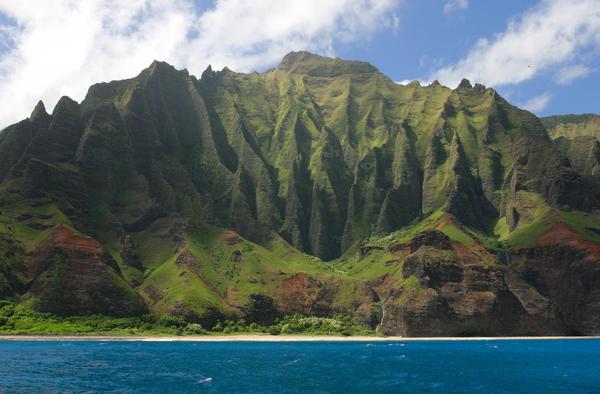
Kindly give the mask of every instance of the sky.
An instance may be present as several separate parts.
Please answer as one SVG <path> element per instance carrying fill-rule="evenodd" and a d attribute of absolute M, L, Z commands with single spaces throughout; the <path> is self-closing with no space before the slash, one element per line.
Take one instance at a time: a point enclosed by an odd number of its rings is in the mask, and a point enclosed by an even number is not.
<path fill-rule="evenodd" d="M 63 94 L 81 102 L 92 83 L 134 77 L 155 59 L 165 61 L 198 76 L 210 63 L 214 69 L 228 68 L 241 72 L 264 71 L 277 65 L 285 54 L 293 50 L 306 50 L 323 55 L 370 62 L 393 80 L 403 84 L 415 79 L 427 84 L 435 80 L 453 88 L 464 78 L 492 87 L 512 103 L 542 116 L 569 113 L 600 113 L 600 0 L 194 0 L 0 0 L 0 129 L 27 117 L 40 98 L 50 112 Z"/>

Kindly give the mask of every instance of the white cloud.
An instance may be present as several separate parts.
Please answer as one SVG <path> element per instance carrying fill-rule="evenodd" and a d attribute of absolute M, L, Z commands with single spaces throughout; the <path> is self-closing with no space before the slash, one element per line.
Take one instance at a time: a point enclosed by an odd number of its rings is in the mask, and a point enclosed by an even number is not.
<path fill-rule="evenodd" d="M 239 70 L 249 70 L 274 64 L 289 50 L 307 49 L 332 55 L 335 40 L 346 42 L 352 41 L 375 30 L 381 25 L 394 25 L 394 13 L 388 14 L 398 0 L 296 0 L 288 1 L 272 0 L 258 1 L 236 0 L 217 1 L 215 8 L 202 14 L 195 22 L 194 27 L 199 37 L 186 44 L 186 49 L 202 55 L 189 58 L 189 64 L 193 70 L 206 65 L 207 59 L 201 56 L 208 56 L 213 65 L 219 68 L 225 66 Z"/>
<path fill-rule="evenodd" d="M 403 85 L 407 85 L 411 83 L 416 81 L 417 82 L 422 86 L 426 86 L 430 85 L 433 81 L 429 80 L 415 79 L 404 79 L 406 80 L 396 81 L 395 82 L 396 84 Z"/>
<path fill-rule="evenodd" d="M 190 7 L 183 2 L 157 1 L 147 2 L 138 0 L 125 2 L 114 0 L 66 1 L 22 1 L 0 0 L 0 12 L 6 13 L 19 23 L 14 38 L 14 47 L 0 59 L 0 102 L 2 106 L 0 113 L 0 127 L 28 116 L 36 101 L 42 98 L 50 110 L 62 95 L 68 95 L 76 99 L 82 99 L 91 83 L 132 76 L 148 65 L 154 57 L 176 59 L 176 45 L 183 43 L 188 25 L 192 22 Z"/>
<path fill-rule="evenodd" d="M 467 0 L 450 0 L 445 3 L 444 8 L 444 13 L 449 14 L 462 10 L 467 9 L 469 5 L 469 1 Z"/>
<path fill-rule="evenodd" d="M 534 97 L 530 99 L 520 106 L 527 110 L 536 113 L 541 111 L 545 109 L 553 96 L 549 93 L 545 93 Z"/>
<path fill-rule="evenodd" d="M 13 26 L 4 26 L 0 25 L 0 52 L 7 51 L 14 45 L 14 39 L 16 32 L 16 28 Z"/>
<path fill-rule="evenodd" d="M 589 67 L 582 65 L 574 65 L 570 66 L 564 67 L 557 71 L 555 78 L 556 82 L 562 85 L 568 85 L 573 81 L 577 79 L 582 78 L 588 75 L 590 71 Z"/>
<path fill-rule="evenodd" d="M 219 0 L 208 10 L 198 14 L 192 0 L 88 0 L 84 1 L 62 0 L 0 0 L 0 12 L 16 22 L 16 26 L 5 25 L 0 28 L 0 104 L 0 128 L 26 117 L 40 97 L 50 110 L 62 94 L 80 100 L 92 83 L 134 76 L 155 59 L 164 60 L 178 67 L 185 67 L 195 74 L 200 74 L 209 63 L 218 68 L 226 66 L 239 71 L 250 71 L 274 65 L 289 51 L 303 49 L 332 55 L 336 44 L 362 39 L 379 28 L 398 28 L 398 18 L 392 11 L 401 0 L 256 0 Z"/>
<path fill-rule="evenodd" d="M 600 47 L 600 0 L 542 0 L 537 6 L 524 13 L 521 17 L 510 21 L 506 30 L 490 39 L 480 39 L 467 56 L 455 64 L 439 69 L 432 74 L 431 79 L 437 79 L 450 86 L 455 86 L 465 77 L 477 82 L 495 86 L 516 84 L 532 78 L 536 74 L 549 68 L 564 66 L 584 50 Z"/>

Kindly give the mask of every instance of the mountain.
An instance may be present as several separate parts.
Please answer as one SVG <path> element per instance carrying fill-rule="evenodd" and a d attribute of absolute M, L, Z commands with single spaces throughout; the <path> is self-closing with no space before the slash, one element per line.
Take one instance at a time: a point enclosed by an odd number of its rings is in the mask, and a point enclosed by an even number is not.
<path fill-rule="evenodd" d="M 600 181 L 597 170 L 597 136 L 591 157 L 581 161 L 578 138 L 590 138 L 588 127 L 571 127 L 570 119 L 540 118 L 509 103 L 492 89 L 464 80 L 453 90 L 438 83 L 398 85 L 367 63 L 327 58 L 304 52 L 292 52 L 275 68 L 264 73 L 244 74 L 208 67 L 199 78 L 158 61 L 132 79 L 92 85 L 81 104 L 64 96 L 49 115 L 40 101 L 29 118 L 6 128 L 0 135 L 0 295 L 34 309 L 59 315 L 173 315 L 209 326 L 226 317 L 258 321 L 289 313 L 324 316 L 345 313 L 384 333 L 406 335 L 489 335 L 600 334 Z"/>
<path fill-rule="evenodd" d="M 592 114 L 585 114 L 583 115 L 567 115 L 546 117 L 541 119 L 549 134 L 558 149 L 569 159 L 571 164 L 581 173 L 587 176 L 600 177 L 600 116 Z"/>

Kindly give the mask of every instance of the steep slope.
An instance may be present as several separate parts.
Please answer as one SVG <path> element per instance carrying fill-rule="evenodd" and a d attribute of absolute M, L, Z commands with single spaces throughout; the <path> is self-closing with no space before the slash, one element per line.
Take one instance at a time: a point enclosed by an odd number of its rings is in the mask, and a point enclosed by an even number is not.
<path fill-rule="evenodd" d="M 400 230 L 382 238 L 375 237 L 366 241 L 359 251 L 337 262 L 338 267 L 371 283 L 384 312 L 379 328 L 383 333 L 408 336 L 557 335 L 589 335 L 600 330 L 600 293 L 596 290 L 600 279 L 600 239 L 597 232 L 600 227 L 600 214 L 579 216 L 550 210 L 539 218 L 540 222 L 521 232 L 520 236 L 508 237 L 499 242 L 464 227 L 452 215 L 438 211 L 411 229 Z"/>
<path fill-rule="evenodd" d="M 550 136 L 557 147 L 570 161 L 573 167 L 581 174 L 596 177 L 600 176 L 600 116 L 592 114 L 587 114 L 583 115 L 563 115 L 540 118 L 547 129 Z"/>
<path fill-rule="evenodd" d="M 423 279 L 427 270 L 461 272 L 463 309 L 482 295 L 481 320 L 432 309 L 413 318 L 422 325 L 434 314 L 440 331 L 427 331 L 402 320 L 422 298 L 388 311 L 399 322 L 381 324 L 385 332 L 421 333 L 471 333 L 478 324 L 493 333 L 596 332 L 596 323 L 576 327 L 563 318 L 574 297 L 561 298 L 567 291 L 590 299 L 580 311 L 597 308 L 592 283 L 561 290 L 547 302 L 558 304 L 562 315 L 537 314 L 526 309 L 514 316 L 516 298 L 526 305 L 531 294 L 510 288 L 528 275 L 528 268 L 556 253 L 552 281 L 564 268 L 561 262 L 572 261 L 578 276 L 595 272 L 600 182 L 591 163 L 578 164 L 534 115 L 510 105 L 492 89 L 464 81 L 453 91 L 437 83 L 398 85 L 367 63 L 325 58 L 305 52 L 292 52 L 275 68 L 264 73 L 242 74 L 208 67 L 199 79 L 158 61 L 132 79 L 92 85 L 81 104 L 63 97 L 49 115 L 40 101 L 29 118 L 0 132 L 0 241 L 12 252 L 0 264 L 0 293 L 43 311 L 64 314 L 173 314 L 209 325 L 225 317 L 253 316 L 253 303 L 265 296 L 272 301 L 273 313 L 332 314 L 342 312 L 356 313 L 372 324 L 374 311 L 391 296 L 404 300 L 400 287 L 410 278 L 411 286 L 438 294 L 427 302 L 438 303 L 456 295 Z M 407 256 L 390 252 L 383 263 L 365 259 L 370 242 L 383 242 L 398 231 L 417 238 L 434 223 L 461 237 L 439 251 L 415 249 Z M 511 317 L 504 326 L 490 323 L 504 314 Z M 486 288 L 486 294 L 471 294 L 471 286 Z M 585 256 L 586 267 L 576 266 L 582 252 Z M 566 232 L 563 240 L 555 238 L 553 231 Z"/>

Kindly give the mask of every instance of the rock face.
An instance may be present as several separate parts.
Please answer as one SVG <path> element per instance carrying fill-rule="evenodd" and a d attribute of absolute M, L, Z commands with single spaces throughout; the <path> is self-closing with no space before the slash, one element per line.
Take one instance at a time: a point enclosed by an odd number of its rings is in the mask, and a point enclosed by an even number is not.
<path fill-rule="evenodd" d="M 40 101 L 28 118 L 0 132 L 0 220 L 0 240 L 11 252 L 0 256 L 0 296 L 29 302 L 38 309 L 61 314 L 177 314 L 191 321 L 212 322 L 219 318 L 252 315 L 267 321 L 273 313 L 333 314 L 347 311 L 373 324 L 383 305 L 382 331 L 412 335 L 595 332 L 595 273 L 597 261 L 587 255 L 600 240 L 600 147 L 593 117 L 585 118 L 585 128 L 563 125 L 582 124 L 581 118 L 540 119 L 509 104 L 492 89 L 464 81 L 454 90 L 439 85 L 396 84 L 368 63 L 326 58 L 305 52 L 292 52 L 275 68 L 264 73 L 244 74 L 209 68 L 198 78 L 158 61 L 132 79 L 92 85 L 81 104 L 64 96 L 49 115 Z M 547 246 L 540 237 L 552 226 L 563 223 L 572 231 L 568 239 Z M 573 282 L 568 286 L 556 282 L 561 275 Z"/>
<path fill-rule="evenodd" d="M 59 226 L 46 240 L 41 243 L 28 261 L 26 267 L 26 276 L 28 281 L 29 293 L 33 298 L 37 309 L 44 312 L 49 312 L 61 315 L 75 315 L 102 314 L 118 316 L 129 315 L 138 315 L 147 311 L 141 298 L 135 292 L 120 276 L 119 267 L 109 254 L 95 240 L 75 234 L 65 226 Z"/>
<path fill-rule="evenodd" d="M 549 238 L 560 232 L 577 243 L 577 235 L 563 226 L 558 229 L 551 229 L 542 239 L 539 246 L 511 252 L 512 260 L 509 264 L 499 264 L 497 257 L 482 249 L 469 250 L 439 233 L 430 233 L 419 242 L 410 242 L 404 249 L 396 246 L 395 250 L 405 252 L 402 274 L 406 281 L 397 288 L 397 281 L 385 281 L 379 285 L 378 291 L 383 294 L 386 318 L 382 322 L 381 329 L 384 333 L 409 336 L 556 335 L 591 335 L 598 332 L 600 300 L 597 289 L 600 267 L 598 243 L 584 243 L 580 246 L 559 244 Z"/>
<path fill-rule="evenodd" d="M 569 160 L 572 167 L 581 173 L 587 176 L 600 177 L 600 116 L 592 114 L 584 115 L 567 115 L 546 117 L 541 119 L 547 129 L 555 145 Z"/>

